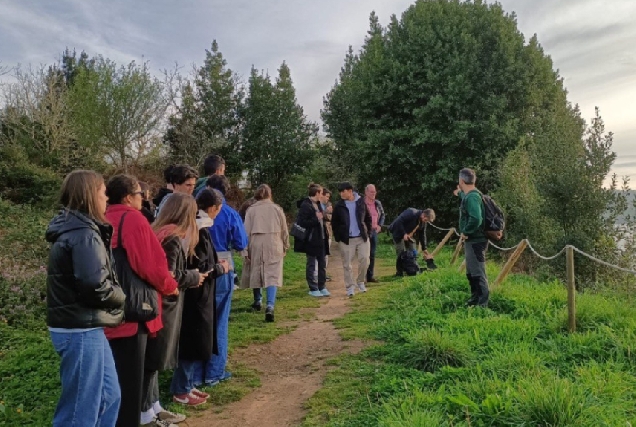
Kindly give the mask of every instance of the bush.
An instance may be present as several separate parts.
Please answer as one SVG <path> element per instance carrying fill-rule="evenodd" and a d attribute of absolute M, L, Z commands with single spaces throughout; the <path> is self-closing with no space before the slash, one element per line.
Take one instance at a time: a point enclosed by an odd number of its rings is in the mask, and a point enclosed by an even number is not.
<path fill-rule="evenodd" d="M 15 203 L 19 204 L 34 203 L 51 205 L 53 203 L 61 185 L 61 178 L 51 170 L 37 166 L 18 156 L 12 156 L 4 157 L 6 151 L 0 151 L 0 155 L 3 157 L 0 161 L 0 196 Z"/>
<path fill-rule="evenodd" d="M 469 359 L 469 353 L 465 344 L 460 341 L 433 329 L 427 329 L 413 334 L 408 341 L 396 354 L 398 361 L 406 366 L 416 369 L 428 372 L 434 372 L 443 366 L 460 367 L 468 363 Z"/>

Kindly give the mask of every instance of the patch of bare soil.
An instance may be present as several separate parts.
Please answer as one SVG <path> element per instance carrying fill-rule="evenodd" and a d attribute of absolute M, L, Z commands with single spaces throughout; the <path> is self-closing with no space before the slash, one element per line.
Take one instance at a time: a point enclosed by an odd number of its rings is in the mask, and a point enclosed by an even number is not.
<path fill-rule="evenodd" d="M 226 406 L 216 414 L 214 408 L 200 417 L 190 417 L 187 425 L 195 427 L 213 426 L 217 427 L 279 427 L 299 425 L 305 415 L 304 402 L 320 389 L 328 369 L 324 364 L 327 360 L 345 352 L 358 353 L 365 345 L 358 341 L 343 341 L 331 321 L 346 314 L 349 309 L 344 285 L 342 264 L 339 252 L 334 244 L 329 261 L 328 274 L 333 278 L 327 285 L 332 297 L 323 298 L 320 308 L 316 309 L 311 320 L 301 324 L 291 333 L 282 335 L 270 343 L 262 345 L 256 345 L 234 352 L 232 357 L 249 366 L 255 367 L 260 370 L 262 386 L 240 400 Z"/>

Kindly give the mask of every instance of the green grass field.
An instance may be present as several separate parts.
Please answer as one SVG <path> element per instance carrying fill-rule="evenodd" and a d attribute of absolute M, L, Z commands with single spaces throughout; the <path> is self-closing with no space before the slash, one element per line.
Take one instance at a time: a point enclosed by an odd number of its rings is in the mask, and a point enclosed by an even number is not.
<path fill-rule="evenodd" d="M 465 308 L 464 303 L 468 296 L 465 276 L 449 265 L 449 252 L 444 252 L 437 261 L 442 268 L 419 276 L 387 284 L 371 293 L 362 301 L 355 301 L 353 312 L 335 322 L 344 338 L 368 340 L 369 345 L 360 355 L 339 357 L 331 362 L 335 369 L 328 374 L 324 387 L 306 404 L 310 412 L 302 426 L 371 426 L 394 427 L 444 426 L 636 426 L 636 312 L 630 299 L 623 296 L 578 294 L 577 334 L 567 334 L 566 290 L 560 282 L 541 283 L 528 276 L 513 275 L 492 295 L 489 309 Z M 489 277 L 496 277 L 498 266 L 488 265 Z"/>

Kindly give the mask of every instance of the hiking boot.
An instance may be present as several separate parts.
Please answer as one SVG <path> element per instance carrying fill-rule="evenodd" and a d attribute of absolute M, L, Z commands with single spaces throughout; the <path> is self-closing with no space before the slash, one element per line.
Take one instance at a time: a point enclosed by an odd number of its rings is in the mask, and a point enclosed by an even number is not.
<path fill-rule="evenodd" d="M 379 280 L 373 277 L 372 277 L 367 280 L 368 283 L 379 283 Z"/>
<path fill-rule="evenodd" d="M 274 322 L 274 308 L 273 306 L 269 306 L 266 308 L 265 315 L 265 321 L 268 322 Z"/>
<path fill-rule="evenodd" d="M 262 303 L 260 301 L 256 301 L 252 303 L 251 308 L 255 311 L 261 311 L 262 307 Z"/>
<path fill-rule="evenodd" d="M 368 291 L 367 290 L 366 287 L 364 283 L 358 283 L 357 285 L 360 292 L 364 293 Z"/>
<path fill-rule="evenodd" d="M 206 402 L 206 400 L 191 393 L 176 395 L 173 396 L 173 402 L 187 406 L 194 407 L 198 406 Z"/>
<path fill-rule="evenodd" d="M 321 290 L 320 289 L 321 294 L 326 297 L 329 297 L 331 295 L 329 291 L 325 288 Z"/>
<path fill-rule="evenodd" d="M 165 423 L 169 423 L 166 425 L 172 425 L 180 423 L 186 420 L 186 415 L 171 412 L 164 409 L 157 414 L 157 419 Z"/>
<path fill-rule="evenodd" d="M 310 291 L 307 293 L 311 296 L 316 297 L 322 297 L 323 295 L 320 291 L 316 290 L 317 291 Z"/>
<path fill-rule="evenodd" d="M 398 277 L 403 277 L 404 275 L 404 273 L 399 271 L 395 273 L 395 276 Z"/>

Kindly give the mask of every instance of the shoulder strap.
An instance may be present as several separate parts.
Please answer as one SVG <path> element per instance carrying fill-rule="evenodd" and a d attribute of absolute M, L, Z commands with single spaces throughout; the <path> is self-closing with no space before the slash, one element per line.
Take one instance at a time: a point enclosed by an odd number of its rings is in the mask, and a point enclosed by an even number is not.
<path fill-rule="evenodd" d="M 126 216 L 129 212 L 127 211 L 122 215 L 118 228 L 118 247 L 123 248 L 122 231 L 124 220 Z"/>

